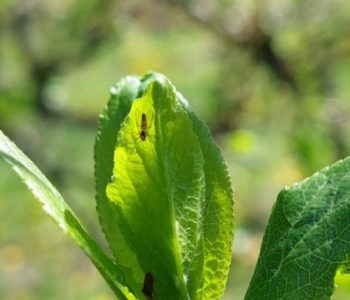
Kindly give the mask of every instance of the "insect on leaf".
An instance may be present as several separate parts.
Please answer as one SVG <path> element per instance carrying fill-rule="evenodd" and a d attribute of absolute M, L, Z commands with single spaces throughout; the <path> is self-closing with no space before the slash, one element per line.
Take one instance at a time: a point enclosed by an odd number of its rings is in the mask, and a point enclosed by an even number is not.
<path fill-rule="evenodd" d="M 113 232 L 113 240 L 107 237 L 114 250 L 116 260 L 126 268 L 131 266 L 130 273 L 135 283 L 132 291 L 140 297 L 151 297 L 148 288 L 144 294 L 146 274 L 152 274 L 152 291 L 155 299 L 220 299 L 223 293 L 230 263 L 233 221 L 232 216 L 232 193 L 226 167 L 218 149 L 211 138 L 207 129 L 180 99 L 179 95 L 169 81 L 162 75 L 151 73 L 142 78 L 138 94 L 142 97 L 132 101 L 131 107 L 115 137 L 114 163 L 113 174 L 106 189 L 110 207 L 115 215 L 114 222 L 118 223 L 117 228 L 109 226 L 108 230 Z M 127 253 L 136 255 L 126 264 Z"/>

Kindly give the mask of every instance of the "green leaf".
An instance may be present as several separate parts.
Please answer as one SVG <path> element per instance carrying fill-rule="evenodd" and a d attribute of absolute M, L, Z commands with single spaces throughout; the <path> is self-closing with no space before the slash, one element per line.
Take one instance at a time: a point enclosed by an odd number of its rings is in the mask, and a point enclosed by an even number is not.
<path fill-rule="evenodd" d="M 233 226 L 233 193 L 227 168 L 219 149 L 213 140 L 207 128 L 189 107 L 182 95 L 178 94 L 193 123 L 193 128 L 198 137 L 204 158 L 204 163 L 203 167 L 205 174 L 205 200 L 202 207 L 202 236 L 203 268 L 201 288 L 198 292 L 199 299 L 221 299 L 224 292 L 231 260 L 232 252 Z M 200 273 L 196 274 L 199 280 Z"/>
<path fill-rule="evenodd" d="M 350 228 L 349 224 L 350 208 L 350 158 L 347 158 L 315 174 L 309 178 L 282 190 L 274 207 L 264 238 L 258 263 L 247 293 L 245 299 L 315 299 L 319 300 L 330 299 L 334 289 L 334 277 L 338 268 L 347 263 L 350 252 Z"/>
<path fill-rule="evenodd" d="M 111 204 L 106 195 L 105 190 L 113 175 L 113 158 L 118 132 L 122 123 L 129 112 L 132 102 L 137 96 L 138 90 L 141 83 L 138 77 L 128 76 L 119 82 L 116 86 L 111 88 L 111 97 L 105 109 L 100 116 L 94 152 L 95 156 L 96 201 L 99 220 L 107 241 L 116 261 L 124 276 L 126 282 L 129 287 L 138 298 L 142 297 L 140 285 L 143 279 L 144 274 L 139 268 L 135 254 L 129 250 L 119 230 L 119 224 L 116 217 L 118 213 L 114 205 Z"/>
<path fill-rule="evenodd" d="M 191 277 L 192 281 L 188 281 L 188 288 L 193 299 L 221 299 L 225 289 L 232 253 L 233 225 L 233 194 L 230 179 L 226 165 L 219 149 L 212 138 L 208 129 L 204 124 L 191 109 L 186 99 L 178 91 L 176 94 L 177 98 L 187 112 L 192 122 L 193 130 L 197 136 L 199 141 L 203 157 L 203 169 L 205 177 L 205 198 L 202 202 L 201 213 L 201 241 L 196 252 L 197 255 L 193 263 L 193 273 Z M 145 77 L 145 83 L 155 80 L 160 74 L 149 73 Z"/>
<path fill-rule="evenodd" d="M 128 117 L 118 135 L 118 142 L 115 152 L 114 180 L 107 188 L 107 194 L 118 211 L 117 218 L 121 232 L 129 247 L 129 251 L 136 254 L 140 267 L 145 274 L 151 273 L 155 283 L 155 298 L 160 299 L 187 299 L 184 268 L 189 268 L 189 261 L 186 257 L 183 267 L 182 264 L 179 234 L 189 237 L 193 243 L 187 242 L 182 245 L 185 249 L 181 252 L 190 256 L 199 239 L 198 224 L 201 197 L 200 197 L 203 174 L 201 167 L 202 158 L 197 137 L 193 134 L 191 123 L 185 112 L 177 101 L 175 95 L 168 84 L 164 84 L 154 81 L 148 88 L 145 95 L 140 99 L 135 101 Z M 139 134 L 144 129 L 147 137 L 142 141 Z M 175 219 L 175 209 L 180 214 L 179 218 Z M 192 229 L 190 236 L 185 231 Z M 144 125 L 142 116 L 146 116 Z"/>
<path fill-rule="evenodd" d="M 219 151 L 206 128 L 190 110 L 181 96 L 164 76 L 153 72 L 141 78 L 138 93 L 135 88 L 127 101 L 130 111 L 120 128 L 120 124 L 126 113 L 113 117 L 101 119 L 107 122 L 100 127 L 99 139 L 96 144 L 95 153 L 97 168 L 105 158 L 109 162 L 99 172 L 105 172 L 105 179 L 97 190 L 98 208 L 102 200 L 107 214 L 107 220 L 99 208 L 101 222 L 111 249 L 118 264 L 126 270 L 126 281 L 130 284 L 132 292 L 139 298 L 144 298 L 142 291 L 149 275 L 155 287 L 150 289 L 156 299 L 220 299 L 223 293 L 231 257 L 232 227 L 232 192 L 226 167 Z M 114 98 L 115 104 L 124 101 L 121 91 L 125 89 L 130 91 L 130 86 L 123 80 Z M 113 177 L 110 165 L 112 158 L 111 152 L 115 143 Z M 109 178 L 111 182 L 107 187 L 108 201 L 102 190 Z M 143 95 L 140 99 L 131 102 L 136 94 Z M 108 152 L 104 157 L 102 153 L 108 147 Z M 107 109 L 103 115 L 109 114 Z"/>
<path fill-rule="evenodd" d="M 66 234 L 70 235 L 73 239 L 86 254 L 94 264 L 108 283 L 115 293 L 120 299 L 135 299 L 126 286 L 122 284 L 123 278 L 112 261 L 104 253 L 85 229 L 65 202 L 60 194 L 34 164 L 34 163 L 19 150 L 14 143 L 12 143 L 0 130 L 0 157 L 10 164 L 14 170 L 22 179 L 35 196 L 43 205 L 44 210 L 56 221 Z"/>

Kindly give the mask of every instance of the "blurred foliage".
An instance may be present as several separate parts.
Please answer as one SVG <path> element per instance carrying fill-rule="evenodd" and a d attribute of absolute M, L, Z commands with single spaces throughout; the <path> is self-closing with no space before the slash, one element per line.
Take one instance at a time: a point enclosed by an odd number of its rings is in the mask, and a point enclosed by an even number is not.
<path fill-rule="evenodd" d="M 309 0 L 303 1 L 239 0 L 132 0 L 128 1 L 68 0 L 1 0 L 0 5 L 0 126 L 52 180 L 88 226 L 103 243 L 95 212 L 92 155 L 97 116 L 108 100 L 108 87 L 127 74 L 142 74 L 151 69 L 166 74 L 191 102 L 192 107 L 208 123 L 228 162 L 237 197 L 236 206 L 237 233 L 235 238 L 232 271 L 225 299 L 242 299 L 259 253 L 261 236 L 277 194 L 280 189 L 349 154 L 350 110 L 350 3 L 345 0 Z M 112 299 L 112 294 L 85 257 L 47 218 L 25 188 L 4 164 L 0 162 L 0 299 Z M 333 299 L 347 299 L 348 289 L 339 287 Z"/>

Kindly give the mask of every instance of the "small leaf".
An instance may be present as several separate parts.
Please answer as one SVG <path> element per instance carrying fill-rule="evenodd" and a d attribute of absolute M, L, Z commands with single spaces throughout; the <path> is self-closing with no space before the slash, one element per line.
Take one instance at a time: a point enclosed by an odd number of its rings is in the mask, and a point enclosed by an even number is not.
<path fill-rule="evenodd" d="M 122 284 L 123 280 L 123 276 L 121 275 L 111 259 L 105 255 L 105 254 L 81 224 L 77 218 L 68 206 L 60 194 L 34 164 L 31 160 L 22 153 L 4 134 L 0 130 L 0 157 L 10 164 L 14 170 L 22 179 L 35 196 L 43 205 L 44 210 L 55 220 L 65 233 L 71 236 L 74 240 L 82 249 L 94 264 L 108 283 L 115 293 L 121 299 L 135 299 L 126 286 Z"/>
<path fill-rule="evenodd" d="M 330 298 L 334 290 L 334 278 L 338 268 L 347 263 L 350 252 L 350 228 L 349 224 L 350 208 L 350 158 L 347 158 L 315 174 L 309 178 L 284 189 L 279 195 L 271 216 L 264 238 L 259 259 L 245 299 L 266 299 L 270 300 L 279 299 L 314 299 L 321 300 Z"/>

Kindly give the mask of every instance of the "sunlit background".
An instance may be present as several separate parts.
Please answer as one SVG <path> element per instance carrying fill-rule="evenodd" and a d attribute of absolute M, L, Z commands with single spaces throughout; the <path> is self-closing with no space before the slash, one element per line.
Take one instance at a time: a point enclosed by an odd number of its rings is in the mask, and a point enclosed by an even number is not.
<path fill-rule="evenodd" d="M 108 100 L 110 86 L 127 74 L 141 75 L 150 70 L 163 72 L 186 97 L 194 109 L 209 126 L 227 161 L 236 195 L 235 209 L 236 223 L 233 261 L 225 299 L 242 300 L 258 257 L 263 232 L 278 192 L 285 186 L 305 177 L 350 153 L 350 2 L 346 0 L 307 0 L 303 1 L 251 0 L 135 0 L 121 1 L 99 0 L 0 0 L 0 129 L 10 136 L 52 181 L 97 239 L 104 244 L 95 210 L 93 168 L 93 149 L 97 117 Z M 42 299 L 85 299 L 112 300 L 114 295 L 90 262 L 69 238 L 44 213 L 38 203 L 5 163 L 0 162 L 0 299 L 15 300 Z M 336 291 L 334 299 L 349 299 L 350 290 L 343 286 Z"/>

